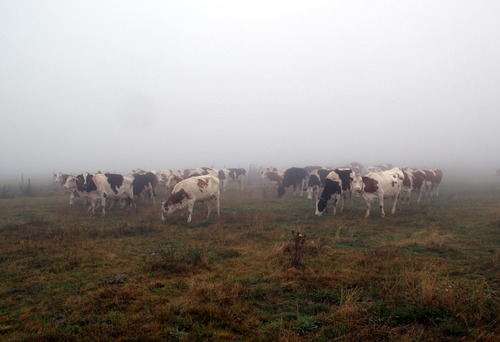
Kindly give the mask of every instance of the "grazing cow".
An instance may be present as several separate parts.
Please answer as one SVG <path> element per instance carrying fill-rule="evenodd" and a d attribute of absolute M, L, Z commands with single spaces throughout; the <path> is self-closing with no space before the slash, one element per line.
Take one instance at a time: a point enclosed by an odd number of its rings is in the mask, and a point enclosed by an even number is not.
<path fill-rule="evenodd" d="M 316 202 L 316 210 L 315 215 L 321 216 L 326 209 L 328 200 L 333 197 L 333 203 L 334 211 L 333 209 L 334 216 L 336 213 L 336 209 L 340 196 L 342 192 L 342 181 L 337 172 L 331 170 L 328 174 L 325 180 L 325 185 L 323 189 L 322 193 L 320 197 Z"/>
<path fill-rule="evenodd" d="M 217 177 L 209 176 L 198 176 L 183 180 L 176 184 L 170 196 L 166 201 L 162 203 L 162 220 L 164 221 L 176 211 L 183 209 L 187 209 L 188 213 L 187 223 L 191 222 L 193 209 L 195 202 L 207 202 L 208 211 L 207 218 L 209 217 L 211 209 L 211 204 L 215 203 L 217 211 L 217 215 L 220 215 L 220 207 L 219 203 L 220 193 L 220 182 Z"/>
<path fill-rule="evenodd" d="M 425 186 L 426 196 L 439 196 L 439 189 L 442 178 L 442 171 L 439 169 L 436 169 L 432 170 L 422 170 L 425 174 Z"/>
<path fill-rule="evenodd" d="M 262 172 L 261 177 L 263 179 L 267 179 L 272 182 L 276 182 L 278 186 L 279 185 L 280 185 L 283 180 L 283 177 L 286 170 L 282 169 L 273 168 L 271 167 L 272 168 L 267 168 Z"/>
<path fill-rule="evenodd" d="M 333 171 L 334 170 L 321 168 L 319 169 L 313 170 L 310 174 L 307 183 L 307 192 L 308 196 L 307 197 L 308 199 L 312 199 L 314 194 L 316 199 L 318 198 L 319 188 L 324 187 L 326 178 L 331 171 Z"/>
<path fill-rule="evenodd" d="M 368 173 L 367 175 L 362 177 L 360 176 L 355 177 L 353 184 L 354 190 L 361 194 L 366 201 L 367 209 L 365 217 L 369 217 L 371 204 L 374 200 L 378 199 L 380 204 L 381 216 L 385 218 L 384 203 L 384 198 L 393 197 L 393 205 L 391 211 L 392 215 L 395 213 L 397 200 L 399 195 L 404 177 L 403 171 L 398 168 L 393 168 L 393 169 L 386 171 Z"/>
<path fill-rule="evenodd" d="M 103 174 L 99 173 L 95 174 L 83 173 L 84 185 L 85 192 L 90 192 L 94 191 L 98 196 L 91 199 L 92 211 L 94 215 L 98 198 L 102 207 L 102 215 L 105 216 L 106 212 L 106 199 L 117 199 L 126 200 L 129 204 L 129 211 L 131 206 L 136 206 L 134 195 L 133 185 L 134 177 L 130 175 L 112 174 L 107 173 Z"/>
<path fill-rule="evenodd" d="M 246 173 L 245 169 L 241 168 L 230 168 L 228 169 L 222 169 L 218 171 L 218 177 L 220 181 L 222 191 L 225 191 L 226 186 L 228 181 L 235 182 L 239 183 L 239 189 L 243 191 L 244 185 L 244 181 L 246 174 Z"/>
<path fill-rule="evenodd" d="M 286 170 L 284 174 L 283 179 L 281 183 L 278 187 L 278 196 L 279 198 L 283 197 L 286 191 L 289 186 L 293 186 L 295 196 L 297 184 L 300 186 L 301 191 L 300 195 L 302 196 L 304 183 L 307 175 L 307 171 L 303 168 L 292 167 Z"/>

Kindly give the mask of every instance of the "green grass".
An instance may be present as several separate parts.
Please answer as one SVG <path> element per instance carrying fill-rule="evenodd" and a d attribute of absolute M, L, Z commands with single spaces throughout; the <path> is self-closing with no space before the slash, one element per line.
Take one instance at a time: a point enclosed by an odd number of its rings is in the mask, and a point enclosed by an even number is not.
<path fill-rule="evenodd" d="M 370 218 L 364 219 L 365 204 L 356 198 L 352 208 L 347 205 L 342 213 L 314 216 L 314 202 L 290 195 L 278 201 L 273 190 L 250 185 L 243 193 L 231 190 L 222 194 L 220 218 L 205 218 L 204 208 L 197 205 L 190 225 L 183 215 L 161 223 L 158 200 L 156 207 L 143 206 L 139 214 L 112 209 L 106 217 L 90 216 L 82 205 L 69 206 L 67 194 L 38 191 L 35 197 L 14 196 L 0 200 L 0 340 L 5 341 L 110 341 L 171 341 L 231 340 L 324 341 L 495 341 L 499 339 L 499 274 L 500 189 L 462 185 L 443 186 L 440 198 L 425 198 L 420 205 L 400 206 L 396 215 L 380 218 L 375 205 Z M 300 267 L 291 267 L 293 246 L 292 229 L 307 235 Z"/>

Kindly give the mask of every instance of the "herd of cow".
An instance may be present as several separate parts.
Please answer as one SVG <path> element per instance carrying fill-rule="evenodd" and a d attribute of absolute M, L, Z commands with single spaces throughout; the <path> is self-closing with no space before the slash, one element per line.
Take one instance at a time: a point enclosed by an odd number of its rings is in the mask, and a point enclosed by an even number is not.
<path fill-rule="evenodd" d="M 225 191 L 228 182 L 236 182 L 240 190 L 244 189 L 246 170 L 241 168 L 219 169 L 203 168 L 181 170 L 174 172 L 170 170 L 150 171 L 138 169 L 127 175 L 104 173 L 69 175 L 60 173 L 54 174 L 54 182 L 61 185 L 70 192 L 70 204 L 73 204 L 76 198 L 84 198 L 89 210 L 94 214 L 98 206 L 102 207 L 102 214 L 105 215 L 107 204 L 109 209 L 118 202 L 125 206 L 136 209 L 140 196 L 154 203 L 157 187 L 163 187 L 170 191 L 169 197 L 161 204 L 161 216 L 164 221 L 176 211 L 187 209 L 190 223 L 195 202 L 207 202 L 209 216 L 213 205 L 220 216 L 220 193 Z M 366 202 L 366 218 L 370 215 L 371 204 L 378 199 L 382 217 L 385 217 L 384 198 L 393 198 L 391 213 L 395 214 L 397 199 L 409 203 L 412 191 L 418 193 L 418 203 L 425 192 L 430 196 L 439 195 L 439 188 L 443 173 L 439 169 L 429 170 L 394 167 L 390 164 L 381 164 L 364 169 L 360 163 L 352 163 L 344 167 L 334 168 L 315 166 L 302 168 L 294 167 L 287 169 L 268 168 L 261 172 L 261 177 L 276 183 L 278 197 L 282 198 L 288 188 L 292 187 L 295 195 L 298 186 L 301 194 L 307 189 L 307 199 L 315 198 L 316 206 L 315 211 L 316 215 L 322 215 L 326 210 L 328 201 L 332 200 L 333 214 L 337 212 L 337 205 L 341 203 L 340 211 L 342 211 L 348 196 L 352 204 L 353 193 L 363 197 Z"/>

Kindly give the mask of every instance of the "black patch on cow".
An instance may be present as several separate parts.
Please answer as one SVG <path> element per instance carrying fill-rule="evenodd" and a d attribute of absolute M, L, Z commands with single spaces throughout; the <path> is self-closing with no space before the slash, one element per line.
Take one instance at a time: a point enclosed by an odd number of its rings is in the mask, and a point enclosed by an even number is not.
<path fill-rule="evenodd" d="M 352 171 L 350 170 L 342 170 L 334 169 L 335 173 L 337 173 L 342 182 L 342 190 L 345 191 L 349 190 L 351 187 L 351 175 Z"/>
<path fill-rule="evenodd" d="M 323 212 L 325 209 L 327 205 L 327 201 L 330 199 L 333 194 L 339 194 L 339 196 L 342 192 L 339 182 L 331 180 L 332 179 L 326 179 L 325 184 L 325 186 L 323 190 L 320 198 L 318 202 L 318 211 Z"/>
<path fill-rule="evenodd" d="M 202 167 L 201 169 L 203 170 L 201 174 L 202 175 L 209 175 L 209 171 L 213 170 L 212 169 L 207 167 Z"/>
<path fill-rule="evenodd" d="M 75 180 L 78 192 L 79 191 L 85 191 L 84 180 L 84 178 L 82 174 L 78 175 L 77 175 Z"/>
<path fill-rule="evenodd" d="M 334 170 L 326 169 L 320 169 L 316 171 L 319 173 L 321 185 L 324 185 L 325 183 L 326 178 L 331 171 L 333 171 Z"/>
<path fill-rule="evenodd" d="M 123 175 L 117 174 L 110 174 L 106 173 L 105 176 L 106 176 L 112 190 L 116 195 L 118 192 L 118 188 L 120 188 L 123 184 Z"/>
<path fill-rule="evenodd" d="M 97 190 L 96 184 L 94 183 L 92 174 L 88 174 L 86 180 L 84 180 L 84 188 L 86 192 L 89 192 Z M 82 178 L 83 180 L 83 176 L 82 174 Z"/>
<path fill-rule="evenodd" d="M 157 180 L 156 176 L 152 173 L 148 172 L 144 174 L 134 174 L 133 177 L 134 177 L 133 184 L 133 192 L 134 196 L 139 196 L 141 192 L 145 190 L 147 187 L 151 187 L 153 195 L 154 196 L 156 196 L 155 192 L 155 188 L 157 184 Z"/>
<path fill-rule="evenodd" d="M 302 168 L 293 167 L 286 170 L 281 185 L 282 189 L 281 190 L 279 186 L 278 188 L 278 197 L 282 197 L 284 195 L 287 188 L 292 185 L 294 188 L 294 192 L 296 189 L 296 185 L 301 184 L 304 179 L 305 179 L 307 175 L 307 171 L 303 168 Z"/>
<path fill-rule="evenodd" d="M 228 174 L 229 178 L 234 181 L 235 180 L 241 175 L 243 175 L 243 177 L 246 173 L 245 169 L 241 168 L 229 168 L 228 171 L 229 171 Z"/>
<path fill-rule="evenodd" d="M 314 174 L 311 174 L 309 178 L 308 184 L 308 187 L 319 186 L 321 185 L 321 182 L 318 175 Z"/>

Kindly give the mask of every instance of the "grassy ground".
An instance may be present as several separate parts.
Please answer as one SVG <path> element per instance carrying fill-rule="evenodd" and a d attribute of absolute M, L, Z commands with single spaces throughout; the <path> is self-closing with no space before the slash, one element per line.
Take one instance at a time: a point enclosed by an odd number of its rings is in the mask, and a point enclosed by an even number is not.
<path fill-rule="evenodd" d="M 149 341 L 235 340 L 248 341 L 499 341 L 499 268 L 500 188 L 448 184 L 439 198 L 425 199 L 421 205 L 402 206 L 395 216 L 380 218 L 375 205 L 371 218 L 364 219 L 364 205 L 360 199 L 335 217 L 329 213 L 316 218 L 312 201 L 289 195 L 278 201 L 274 190 L 251 185 L 242 193 L 231 189 L 222 195 L 221 218 L 205 218 L 200 207 L 196 206 L 192 224 L 187 224 L 184 217 L 176 217 L 166 224 L 161 222 L 159 207 L 142 207 L 140 214 L 128 214 L 115 207 L 106 217 L 90 217 L 81 205 L 69 206 L 67 194 L 37 192 L 35 197 L 0 198 L 0 339 L 4 341 Z M 292 229 L 306 235 L 306 242 L 295 256 Z"/>

